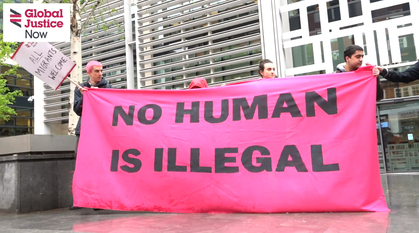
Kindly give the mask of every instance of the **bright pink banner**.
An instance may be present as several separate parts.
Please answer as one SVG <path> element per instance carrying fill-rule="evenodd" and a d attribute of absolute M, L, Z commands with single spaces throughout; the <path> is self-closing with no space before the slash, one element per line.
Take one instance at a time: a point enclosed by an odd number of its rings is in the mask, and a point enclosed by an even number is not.
<path fill-rule="evenodd" d="M 188 90 L 137 90 L 91 89 L 84 93 L 82 128 L 73 186 L 74 206 L 108 209 L 165 212 L 249 212 L 258 213 L 283 212 L 388 211 L 380 181 L 376 133 L 376 80 L 371 74 L 372 67 L 363 67 L 356 72 L 277 79 L 267 79 L 230 86 Z"/>

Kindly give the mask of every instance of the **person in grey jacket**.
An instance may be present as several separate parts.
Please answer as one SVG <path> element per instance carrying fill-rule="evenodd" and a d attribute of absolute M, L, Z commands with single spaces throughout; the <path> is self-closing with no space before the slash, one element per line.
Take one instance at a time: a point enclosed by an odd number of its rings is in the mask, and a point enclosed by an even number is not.
<path fill-rule="evenodd" d="M 83 103 L 83 92 L 88 90 L 84 87 L 91 88 L 111 88 L 111 84 L 102 77 L 103 66 L 100 62 L 96 61 L 91 61 L 86 65 L 86 69 L 89 79 L 79 85 L 82 86 L 77 88 L 74 91 L 74 103 L 73 110 L 80 118 L 76 127 L 75 134 L 77 138 L 76 151 L 77 156 L 77 150 L 79 139 L 81 127 L 81 122 Z"/>
<path fill-rule="evenodd" d="M 386 79 L 392 82 L 399 82 L 408 83 L 417 80 L 419 80 L 419 61 L 414 64 L 414 66 L 402 72 L 395 71 L 391 70 L 387 70 L 387 68 L 380 67 L 376 67 L 380 70 L 380 75 Z"/>
<path fill-rule="evenodd" d="M 344 58 L 345 62 L 337 65 L 336 69 L 336 73 L 347 72 L 354 71 L 361 67 L 362 65 L 364 54 L 363 48 L 357 45 L 352 45 L 348 47 L 347 47 L 344 52 Z M 377 90 L 376 99 L 377 101 L 382 99 L 383 97 L 383 89 L 382 89 L 379 77 L 377 77 Z M 379 71 L 378 67 L 374 67 L 373 69 L 373 73 L 374 77 L 379 75 Z"/>

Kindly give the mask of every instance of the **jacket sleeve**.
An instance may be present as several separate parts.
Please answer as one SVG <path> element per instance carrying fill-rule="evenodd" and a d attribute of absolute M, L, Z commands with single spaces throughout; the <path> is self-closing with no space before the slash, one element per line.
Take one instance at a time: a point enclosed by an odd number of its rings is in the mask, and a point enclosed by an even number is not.
<path fill-rule="evenodd" d="M 384 75 L 384 78 L 392 82 L 399 82 L 408 83 L 419 79 L 419 62 L 417 62 L 414 66 L 402 72 L 392 71 L 388 71 L 387 74 Z"/>
<path fill-rule="evenodd" d="M 375 79 L 377 79 L 377 90 L 376 99 L 377 101 L 381 100 L 384 96 L 384 92 L 382 87 L 381 85 L 380 76 L 379 76 Z"/>
<path fill-rule="evenodd" d="M 82 112 L 83 98 L 82 93 L 78 90 L 77 86 L 74 91 L 74 104 L 73 109 L 75 113 L 79 116 L 81 116 Z"/>

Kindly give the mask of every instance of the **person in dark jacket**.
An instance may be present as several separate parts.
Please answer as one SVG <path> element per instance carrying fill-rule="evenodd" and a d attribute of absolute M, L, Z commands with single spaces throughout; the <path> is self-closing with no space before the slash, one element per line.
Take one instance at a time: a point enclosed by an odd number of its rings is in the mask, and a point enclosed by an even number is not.
<path fill-rule="evenodd" d="M 336 73 L 347 72 L 354 71 L 361 67 L 363 62 L 364 54 L 363 48 L 357 45 L 352 45 L 348 47 L 347 47 L 344 52 L 344 58 L 345 62 L 338 65 L 337 65 L 336 69 Z M 377 101 L 382 99 L 383 97 L 383 90 L 381 86 L 380 80 L 378 76 L 380 72 L 378 68 L 379 67 L 374 67 L 373 70 L 373 75 L 377 77 L 377 92 L 376 99 Z M 371 64 L 366 64 L 369 65 Z"/>
<path fill-rule="evenodd" d="M 86 64 L 86 69 L 89 79 L 84 82 L 80 84 L 81 88 L 79 87 L 74 90 L 74 103 L 73 110 L 80 118 L 76 127 L 75 134 L 77 138 L 75 153 L 77 158 L 77 154 L 79 141 L 81 126 L 81 122 L 83 103 L 83 93 L 89 90 L 86 88 L 111 88 L 111 86 L 102 76 L 103 66 L 100 62 L 96 61 L 91 61 Z M 71 206 L 70 209 L 71 210 L 81 209 L 81 207 L 77 207 Z M 93 210 L 99 210 L 98 208 Z"/>
<path fill-rule="evenodd" d="M 83 92 L 87 91 L 87 88 L 111 88 L 111 86 L 102 76 L 103 67 L 101 63 L 97 61 L 90 61 L 86 66 L 86 70 L 89 77 L 88 80 L 80 84 L 81 88 L 76 88 L 74 92 L 74 103 L 73 110 L 80 118 L 76 127 L 75 134 L 77 138 L 76 151 L 77 156 L 77 150 L 79 139 L 81 127 L 81 122 L 83 102 Z"/>
<path fill-rule="evenodd" d="M 392 82 L 399 82 L 408 83 L 417 80 L 419 80 L 419 61 L 417 62 L 416 62 L 414 66 L 402 72 L 395 71 L 391 70 L 387 70 L 387 68 L 380 67 L 376 67 L 380 70 L 380 75 L 386 79 Z"/>

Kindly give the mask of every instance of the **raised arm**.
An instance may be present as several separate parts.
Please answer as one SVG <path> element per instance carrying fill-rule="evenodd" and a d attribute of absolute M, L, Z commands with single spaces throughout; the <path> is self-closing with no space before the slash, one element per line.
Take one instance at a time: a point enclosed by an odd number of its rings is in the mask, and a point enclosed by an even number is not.
<path fill-rule="evenodd" d="M 386 79 L 392 82 L 399 82 L 408 83 L 419 79 L 419 62 L 417 62 L 414 66 L 402 72 L 395 71 L 391 70 L 387 70 L 386 68 L 381 67 L 377 67 L 380 71 L 380 75 L 384 77 Z"/>

